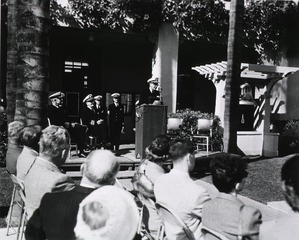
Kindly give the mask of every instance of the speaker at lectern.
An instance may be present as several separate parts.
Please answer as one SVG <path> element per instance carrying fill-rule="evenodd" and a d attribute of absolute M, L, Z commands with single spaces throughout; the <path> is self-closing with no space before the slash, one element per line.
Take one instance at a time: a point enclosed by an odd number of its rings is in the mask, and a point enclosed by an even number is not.
<path fill-rule="evenodd" d="M 145 158 L 145 149 L 157 135 L 166 134 L 167 128 L 167 106 L 159 105 L 143 105 L 136 109 L 136 119 L 135 142 L 135 157 L 141 159 Z"/>

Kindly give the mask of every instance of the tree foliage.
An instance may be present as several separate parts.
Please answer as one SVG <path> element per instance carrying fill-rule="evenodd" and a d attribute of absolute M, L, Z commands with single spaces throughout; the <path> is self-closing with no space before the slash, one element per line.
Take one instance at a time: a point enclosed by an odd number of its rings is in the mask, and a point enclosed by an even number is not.
<path fill-rule="evenodd" d="M 254 48 L 259 54 L 261 59 L 271 60 L 275 63 L 279 61 L 283 57 L 285 57 L 292 53 L 295 46 L 296 40 L 298 43 L 298 33 L 297 35 L 299 24 L 299 11 L 298 4 L 292 2 L 288 2 L 287 5 L 281 5 L 281 2 L 275 1 L 252 1 L 247 7 L 244 16 L 244 33 L 243 44 Z"/>
<path fill-rule="evenodd" d="M 174 27 L 179 31 L 181 37 L 190 40 L 198 40 L 212 42 L 221 42 L 227 45 L 228 31 L 229 11 L 225 9 L 224 1 L 218 0 L 95 0 L 69 0 L 70 8 L 64 8 L 52 0 L 51 7 L 52 20 L 54 24 L 62 23 L 68 25 L 89 28 L 97 28 L 125 32 L 156 32 L 162 22 L 172 22 Z M 260 56 L 260 60 L 272 60 L 275 64 L 283 57 L 288 56 L 294 52 L 294 49 L 299 39 L 297 32 L 299 21 L 299 13 L 298 4 L 293 2 L 283 3 L 282 1 L 270 0 L 263 0 L 255 1 L 253 0 L 246 5 L 243 21 L 244 29 L 242 41 L 244 46 L 254 48 Z"/>

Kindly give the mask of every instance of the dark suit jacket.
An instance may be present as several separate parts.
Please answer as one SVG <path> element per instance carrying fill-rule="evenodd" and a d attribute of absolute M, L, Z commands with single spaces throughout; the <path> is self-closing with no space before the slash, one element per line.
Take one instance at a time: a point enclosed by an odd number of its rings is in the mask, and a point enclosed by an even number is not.
<path fill-rule="evenodd" d="M 39 239 L 58 240 L 62 240 L 75 239 L 75 235 L 73 230 L 76 224 L 76 218 L 80 203 L 87 195 L 91 193 L 94 189 L 80 186 L 76 186 L 75 188 L 69 191 L 50 193 L 45 194 L 41 201 L 40 207 L 37 209 L 29 220 L 27 224 L 25 235 L 27 240 Z"/>
<path fill-rule="evenodd" d="M 110 104 L 109 107 L 109 122 L 110 128 L 113 127 L 121 127 L 124 123 L 124 108 L 123 104 L 119 104 L 117 108 L 115 105 L 116 104 Z"/>
<path fill-rule="evenodd" d="M 100 106 L 100 108 L 97 108 L 95 104 L 94 109 L 96 117 L 96 121 L 102 119 L 102 120 L 106 120 L 107 115 L 106 110 L 103 106 Z"/>
<path fill-rule="evenodd" d="M 159 102 L 160 98 L 160 92 L 155 90 L 152 92 L 151 93 L 149 89 L 146 90 L 141 92 L 140 100 L 139 101 L 139 105 L 144 104 L 153 104 L 154 102 L 154 101 L 158 100 Z"/>
<path fill-rule="evenodd" d="M 88 134 L 90 135 L 94 135 L 94 132 L 95 122 L 94 125 L 91 125 L 91 120 L 96 121 L 96 115 L 95 111 L 88 108 L 89 107 L 84 107 L 83 112 L 82 118 L 83 124 L 87 126 L 88 128 Z"/>
<path fill-rule="evenodd" d="M 48 109 L 48 118 L 50 119 L 51 125 L 64 126 L 65 122 L 67 122 L 67 115 L 65 111 L 61 108 L 54 107 L 53 105 L 50 105 Z"/>

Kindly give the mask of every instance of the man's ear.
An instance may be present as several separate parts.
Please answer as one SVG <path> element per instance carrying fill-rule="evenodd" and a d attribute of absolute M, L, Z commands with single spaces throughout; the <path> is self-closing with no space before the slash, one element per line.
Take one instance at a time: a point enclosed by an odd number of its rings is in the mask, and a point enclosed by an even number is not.
<path fill-rule="evenodd" d="M 298 196 L 297 197 L 293 186 L 290 185 L 285 183 L 285 181 L 282 182 L 282 187 L 283 193 L 287 202 L 291 207 L 293 210 L 294 211 L 299 211 Z"/>
<path fill-rule="evenodd" d="M 189 165 L 190 163 L 190 153 L 186 154 L 188 155 L 185 155 L 186 160 Z"/>
<path fill-rule="evenodd" d="M 80 171 L 82 175 L 82 177 L 86 167 L 86 163 L 82 163 L 84 164 L 81 164 L 80 169 Z"/>
<path fill-rule="evenodd" d="M 66 161 L 69 151 L 70 150 L 68 146 L 67 148 L 62 150 L 61 156 L 64 162 Z"/>
<path fill-rule="evenodd" d="M 242 179 L 241 182 L 235 184 L 235 190 L 238 192 L 242 191 L 244 188 L 245 183 L 245 179 Z"/>
<path fill-rule="evenodd" d="M 282 189 L 285 194 L 292 195 L 294 194 L 294 190 L 293 186 L 289 185 L 286 184 L 285 181 L 282 181 Z"/>

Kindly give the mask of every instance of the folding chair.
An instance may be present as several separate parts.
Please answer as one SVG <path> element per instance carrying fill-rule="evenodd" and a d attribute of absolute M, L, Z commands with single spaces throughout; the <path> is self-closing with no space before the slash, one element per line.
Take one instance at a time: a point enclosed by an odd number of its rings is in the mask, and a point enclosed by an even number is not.
<path fill-rule="evenodd" d="M 211 239 L 228 240 L 230 240 L 227 237 L 220 233 L 216 231 L 205 226 L 202 226 L 202 231 L 204 239 L 208 239 L 207 240 Z"/>
<path fill-rule="evenodd" d="M 22 213 L 21 223 L 19 233 L 20 231 L 20 238 L 18 239 L 22 240 L 23 238 L 25 227 L 26 223 L 28 220 L 27 214 L 25 206 L 26 204 L 25 189 L 23 184 L 21 182 L 20 184 L 21 188 L 22 188 L 20 192 L 20 195 L 22 200 L 24 204 L 24 206 L 22 210 L 23 210 Z"/>
<path fill-rule="evenodd" d="M 72 156 L 72 150 L 75 150 L 75 155 L 78 156 L 79 155 L 78 151 L 78 147 L 77 142 L 76 144 L 72 138 L 70 138 L 70 145 L 69 154 L 69 158 L 72 158 L 73 154 Z"/>
<path fill-rule="evenodd" d="M 24 190 L 23 185 L 14 174 L 11 174 L 8 172 L 12 181 L 14 187 L 13 188 L 12 198 L 11 200 L 9 213 L 7 223 L 7 230 L 6 234 L 8 237 L 9 233 L 9 229 L 13 227 L 11 222 L 12 220 L 12 214 L 14 210 L 15 206 L 21 207 L 20 208 L 21 210 L 20 211 L 19 220 L 16 233 L 17 233 L 17 238 L 15 239 L 22 239 L 22 233 L 20 231 L 21 229 L 23 212 L 25 211 L 25 203 L 22 198 L 21 195 L 21 194 Z M 20 234 L 20 232 L 21 233 L 21 237 Z"/>
<path fill-rule="evenodd" d="M 158 227 L 157 232 L 157 234 L 155 238 L 151 235 L 150 231 L 145 225 L 143 221 L 144 219 L 144 211 L 147 206 L 148 205 L 152 206 L 153 209 L 156 209 L 155 203 L 152 199 L 148 198 L 145 198 L 142 194 L 138 192 L 137 195 L 137 196 L 139 200 L 142 205 L 140 209 L 140 220 L 138 229 L 137 233 L 142 234 L 148 239 L 151 240 L 157 239 L 158 240 L 163 240 L 165 235 L 164 226 L 164 224 L 162 224 Z M 158 215 L 158 212 L 157 213 Z"/>
<path fill-rule="evenodd" d="M 192 134 L 192 139 L 193 141 L 196 145 L 197 151 L 206 151 L 208 154 L 209 150 L 213 151 L 212 133 L 212 128 L 205 134 L 201 134 L 197 132 L 193 135 Z"/>
<path fill-rule="evenodd" d="M 178 234 L 176 238 L 176 240 L 182 240 L 184 239 L 195 240 L 193 233 L 185 223 L 174 211 L 164 204 L 160 203 L 156 203 L 155 205 L 158 212 L 163 222 L 165 227 L 166 237 L 168 237 L 167 235 L 170 228 L 174 229 L 178 229 Z"/>

